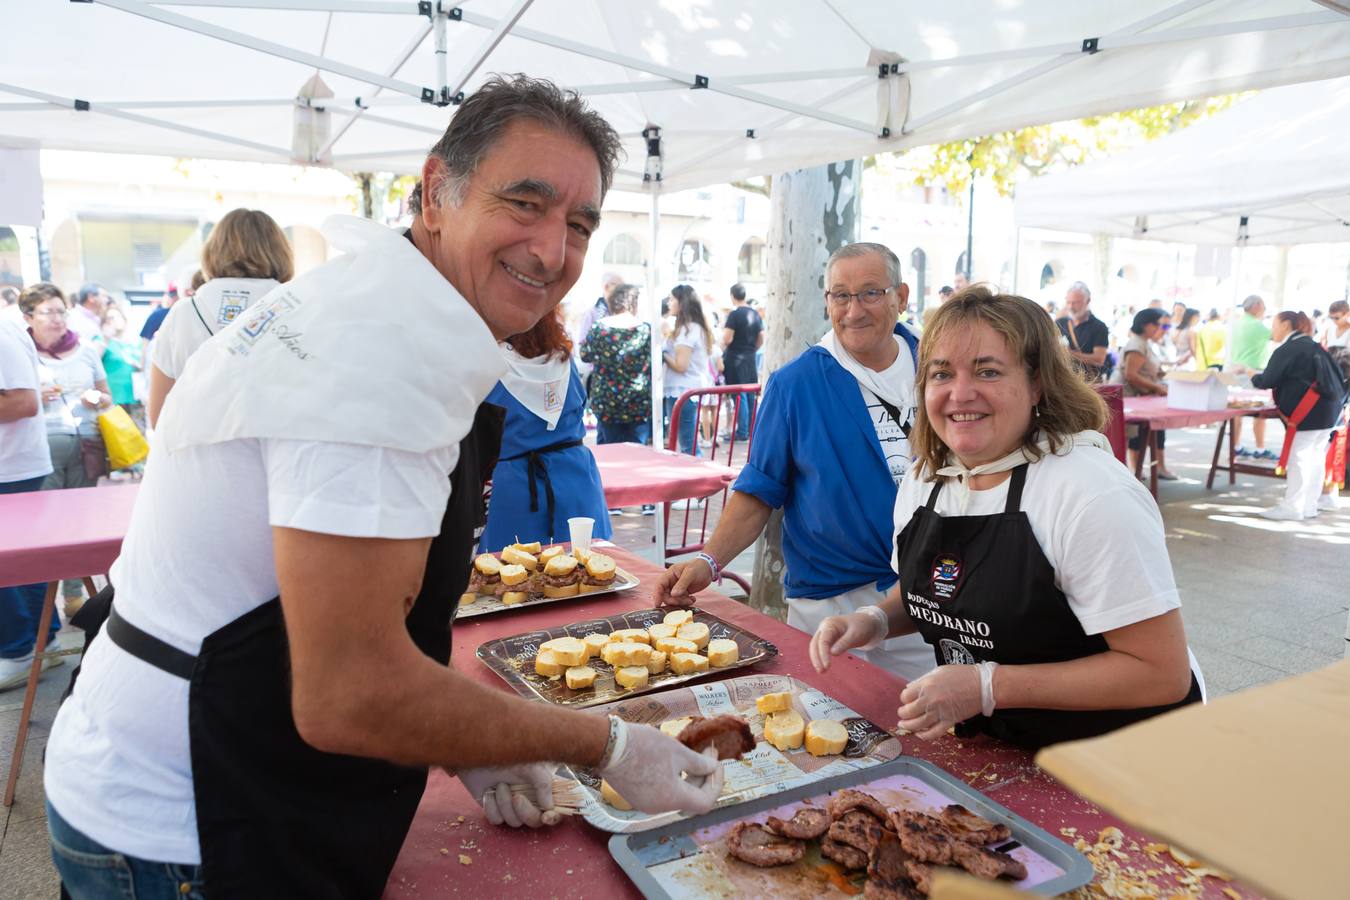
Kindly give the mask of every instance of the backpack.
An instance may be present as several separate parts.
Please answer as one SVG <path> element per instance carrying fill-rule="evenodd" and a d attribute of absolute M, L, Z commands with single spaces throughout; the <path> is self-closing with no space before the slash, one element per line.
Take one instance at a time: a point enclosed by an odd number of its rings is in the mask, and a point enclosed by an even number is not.
<path fill-rule="evenodd" d="M 1318 346 L 1317 351 L 1313 356 L 1315 379 L 1314 383 L 1319 394 L 1324 397 L 1331 398 L 1338 407 L 1344 405 L 1350 397 L 1350 378 L 1342 365 L 1337 363 L 1326 350 Z"/>

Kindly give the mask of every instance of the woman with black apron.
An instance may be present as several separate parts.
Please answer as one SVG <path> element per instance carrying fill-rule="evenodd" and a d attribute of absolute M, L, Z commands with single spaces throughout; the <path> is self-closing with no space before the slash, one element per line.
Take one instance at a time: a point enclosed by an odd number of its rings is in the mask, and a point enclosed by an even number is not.
<path fill-rule="evenodd" d="M 919 410 L 911 441 L 919 457 L 896 496 L 896 568 L 900 580 L 883 604 L 824 621 L 813 636 L 810 651 L 816 669 L 824 672 L 833 656 L 917 630 L 933 648 L 938 668 L 907 686 L 901 694 L 899 725 L 927 740 L 957 726 L 960 735 L 983 733 L 1029 748 L 1101 734 L 1202 698 L 1201 682 L 1188 651 L 1160 517 L 1149 495 L 1112 454 L 1101 433 L 1107 414 L 1101 398 L 1075 374 L 1051 320 L 1031 301 L 975 287 L 943 305 L 930 320 L 920 350 L 918 381 Z"/>

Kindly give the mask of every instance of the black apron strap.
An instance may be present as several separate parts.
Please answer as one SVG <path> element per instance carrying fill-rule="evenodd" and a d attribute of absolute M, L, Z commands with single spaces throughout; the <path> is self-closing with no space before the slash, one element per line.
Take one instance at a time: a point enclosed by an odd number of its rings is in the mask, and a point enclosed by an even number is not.
<path fill-rule="evenodd" d="M 539 511 L 538 496 L 538 484 L 541 480 L 544 486 L 549 533 L 551 537 L 555 522 L 555 496 L 548 469 L 543 459 L 544 455 L 569 449 L 583 445 L 583 440 L 577 439 L 560 442 L 500 460 L 504 462 L 523 458 L 527 460 L 527 474 L 529 489 L 530 504 L 529 511 L 533 513 Z"/>
<path fill-rule="evenodd" d="M 935 481 L 934 485 L 931 491 L 925 506 L 930 511 L 935 511 L 935 505 L 942 483 L 941 477 L 938 477 Z"/>
<path fill-rule="evenodd" d="M 131 624 L 121 617 L 113 605 L 103 629 L 114 644 L 139 659 L 168 673 L 191 681 L 197 658 L 155 637 Z"/>
<path fill-rule="evenodd" d="M 902 421 L 900 411 L 897 407 L 878 395 L 873 393 L 888 415 L 895 423 L 902 433 L 906 440 L 910 439 L 911 427 L 907 422 Z"/>
<path fill-rule="evenodd" d="M 1013 470 L 1010 482 L 1004 510 L 1005 514 L 1019 512 L 1029 463 L 1024 463 Z"/>

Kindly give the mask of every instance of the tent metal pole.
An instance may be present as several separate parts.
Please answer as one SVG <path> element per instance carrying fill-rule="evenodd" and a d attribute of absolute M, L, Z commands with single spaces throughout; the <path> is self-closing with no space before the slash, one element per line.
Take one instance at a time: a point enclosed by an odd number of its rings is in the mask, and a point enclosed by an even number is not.
<path fill-rule="evenodd" d="M 738 86 L 765 83 L 788 83 L 804 81 L 833 80 L 845 78 L 867 78 L 869 83 L 876 81 L 876 70 L 869 66 L 806 72 L 785 72 L 723 77 L 716 78 L 717 84 Z M 589 85 L 572 85 L 573 89 L 585 95 L 686 90 L 690 87 L 687 82 L 671 80 L 655 80 L 648 82 L 617 82 Z"/>
<path fill-rule="evenodd" d="M 102 5 L 246 48 L 374 85 L 379 86 L 418 98 L 422 97 L 422 87 L 259 38 L 231 29 L 225 28 L 175 13 L 158 9 L 141 0 L 98 0 Z"/>
<path fill-rule="evenodd" d="M 690 171 L 707 160 L 715 158 L 742 143 L 747 138 L 739 136 L 716 145 L 699 155 L 693 157 L 667 174 L 674 176 Z M 822 104 L 831 102 L 849 94 L 866 84 L 875 83 L 875 74 L 865 81 L 852 84 L 828 95 L 815 102 Z M 790 114 L 774 120 L 762 129 L 756 125 L 755 130 L 757 134 L 781 127 L 796 118 L 796 114 Z"/>
<path fill-rule="evenodd" d="M 562 38 L 538 30 L 517 28 L 512 30 L 511 36 L 530 41 L 672 80 L 682 82 L 691 88 L 705 89 L 754 103 L 793 112 L 800 116 L 822 120 L 875 135 L 878 131 L 873 124 L 834 115 L 808 106 L 795 104 L 766 95 L 741 89 L 731 84 L 659 65 L 646 60 L 621 54 Z M 463 21 L 483 27 L 495 27 L 497 19 L 464 10 Z M 114 0 L 114 2 L 128 2 L 128 0 Z"/>
<path fill-rule="evenodd" d="M 396 75 L 421 45 L 432 29 L 432 23 L 428 22 L 423 24 L 395 58 L 394 62 L 387 68 L 389 77 Z M 355 112 L 320 149 L 315 155 L 315 159 L 322 159 L 330 153 L 335 145 L 350 129 L 360 119 L 366 115 L 366 104 L 359 101 Z M 370 121 L 392 123 L 397 120 L 381 119 L 371 116 Z M 374 91 L 375 96 L 379 95 L 384 88 L 377 86 Z"/>
<path fill-rule="evenodd" d="M 663 417 L 662 322 L 659 294 L 660 274 L 659 268 L 660 204 L 660 183 L 653 183 L 649 213 L 650 237 L 649 264 L 647 268 L 647 293 L 651 307 L 651 345 L 650 352 L 652 363 L 651 386 L 652 432 L 653 448 L 664 447 L 662 421 Z M 654 540 L 656 551 L 656 564 L 665 568 L 665 525 L 668 507 L 662 502 L 653 518 Z"/>
<path fill-rule="evenodd" d="M 434 36 L 434 58 L 436 78 L 435 89 L 443 101 L 452 96 L 448 89 L 447 76 L 447 49 L 446 18 L 441 11 L 439 0 L 437 1 L 436 11 L 432 16 L 432 24 Z"/>
<path fill-rule="evenodd" d="M 457 76 L 453 84 L 448 85 L 448 96 L 454 96 L 460 92 L 505 37 L 515 26 L 532 4 L 534 0 L 518 0 L 514 8 L 503 18 L 497 24 L 484 42 L 468 60 Z M 437 20 L 443 22 L 442 16 L 438 15 Z"/>
<path fill-rule="evenodd" d="M 151 5 L 185 7 L 250 9 L 284 11 L 365 13 L 421 16 L 414 3 L 393 3 L 377 0 L 146 0 Z"/>
<path fill-rule="evenodd" d="M 904 129 L 905 134 L 917 132 L 925 126 L 988 98 L 1006 91 L 1090 55 L 1080 48 L 1076 52 L 1065 54 L 1046 61 L 1009 78 L 996 83 L 907 123 Z M 1154 15 L 1138 21 L 1115 32 L 1113 36 L 1135 34 L 1203 6 L 1209 5 L 1214 0 L 1184 0 Z"/>
<path fill-rule="evenodd" d="M 129 112 L 111 106 L 84 101 L 78 101 L 87 104 L 87 111 L 206 138 L 213 140 L 245 147 L 281 157 L 285 161 L 292 161 L 289 149 L 276 147 L 206 130 L 191 127 Z M 15 85 L 0 83 L 0 93 L 9 93 L 32 98 L 62 109 L 68 110 L 76 108 L 76 100 L 31 90 Z"/>
<path fill-rule="evenodd" d="M 369 122 L 440 137 L 444 130 L 414 123 L 381 116 L 372 115 L 364 109 L 354 109 L 334 108 L 330 106 L 326 108 L 334 114 L 355 119 L 361 118 Z M 330 142 L 336 141 L 334 137 Z"/>

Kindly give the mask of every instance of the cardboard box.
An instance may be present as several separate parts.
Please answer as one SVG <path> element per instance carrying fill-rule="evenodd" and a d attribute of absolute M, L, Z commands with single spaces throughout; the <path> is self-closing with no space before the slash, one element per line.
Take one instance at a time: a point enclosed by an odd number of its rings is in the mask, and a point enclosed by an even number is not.
<path fill-rule="evenodd" d="M 1232 375 L 1211 370 L 1205 372 L 1176 370 L 1167 374 L 1165 379 L 1168 385 L 1168 406 L 1172 408 L 1194 410 L 1220 410 L 1227 408 L 1229 387 L 1237 385 L 1237 379 Z"/>
<path fill-rule="evenodd" d="M 1098 738 L 1056 745 L 1040 752 L 1035 761 L 1073 790 L 1148 833 L 1163 838 L 1273 898 L 1305 900 L 1345 900 L 1350 890 L 1350 855 L 1345 848 L 1346 825 L 1350 820 L 1350 713 L 1350 659 L 1307 674 L 1223 697 L 1207 705 L 1192 705 Z"/>

